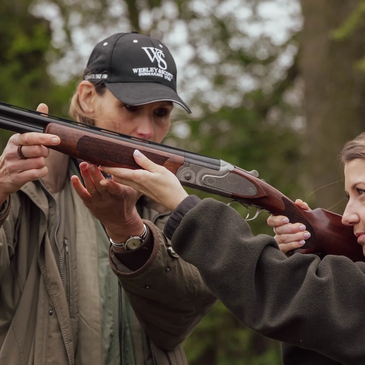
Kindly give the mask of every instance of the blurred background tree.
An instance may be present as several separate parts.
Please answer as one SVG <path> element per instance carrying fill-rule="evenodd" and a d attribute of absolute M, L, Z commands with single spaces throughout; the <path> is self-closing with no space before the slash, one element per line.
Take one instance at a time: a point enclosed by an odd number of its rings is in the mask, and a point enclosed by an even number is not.
<path fill-rule="evenodd" d="M 263 179 L 293 199 L 300 197 L 309 202 L 313 208 L 319 206 L 341 213 L 344 206 L 342 173 L 337 156 L 344 142 L 362 131 L 365 55 L 363 31 L 365 6 L 363 1 L 315 0 L 217 0 L 163 0 L 3 0 L 0 5 L 0 68 L 0 100 L 33 109 L 41 102 L 49 104 L 51 114 L 67 116 L 69 100 L 94 44 L 112 33 L 135 30 L 159 38 L 167 44 L 177 60 L 179 92 L 192 108 L 193 114 L 189 118 L 177 106 L 173 126 L 165 143 L 224 160 L 248 170 L 257 169 Z M 191 365 L 203 364 L 222 365 L 230 364 L 273 365 L 281 363 L 279 343 L 258 335 L 240 323 L 219 303 L 184 344 Z M 271 233 L 266 224 L 267 213 L 262 213 L 251 225 L 253 231 Z M 0 139 L 3 144 L 10 132 L 1 131 Z M 234 206 L 240 213 L 245 214 L 243 207 Z"/>
<path fill-rule="evenodd" d="M 363 131 L 365 127 L 364 120 L 365 75 L 364 70 L 361 66 L 365 53 L 365 43 L 363 35 L 365 23 L 364 12 L 364 2 L 356 0 L 344 1 L 339 0 L 329 1 L 302 0 L 302 9 L 304 22 L 300 37 L 299 64 L 300 74 L 305 84 L 304 93 L 306 120 L 306 142 L 303 147 L 307 156 L 303 168 L 306 172 L 307 189 L 312 194 L 309 200 L 314 204 L 337 212 L 342 213 L 346 202 L 343 190 L 343 172 L 337 158 L 343 144 Z"/>

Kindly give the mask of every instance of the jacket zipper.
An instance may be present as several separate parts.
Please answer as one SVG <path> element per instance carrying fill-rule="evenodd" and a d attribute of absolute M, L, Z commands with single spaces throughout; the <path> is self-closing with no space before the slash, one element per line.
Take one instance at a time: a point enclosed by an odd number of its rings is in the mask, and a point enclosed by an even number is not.
<path fill-rule="evenodd" d="M 149 344 L 151 352 L 152 360 L 154 365 L 157 365 L 157 363 L 153 349 L 152 342 L 150 338 L 148 338 L 149 342 Z"/>
<path fill-rule="evenodd" d="M 57 223 L 56 228 L 54 234 L 54 238 L 58 255 L 60 267 L 60 274 L 61 278 L 64 288 L 65 288 L 64 266 L 64 261 L 62 257 L 60 248 L 59 243 L 57 238 L 57 234 L 60 226 L 60 211 L 58 203 L 51 192 L 49 191 L 43 183 L 42 180 L 39 180 L 43 189 L 44 189 L 47 194 L 51 197 L 55 204 L 56 208 L 57 219 Z"/>
<path fill-rule="evenodd" d="M 69 250 L 68 239 L 66 238 L 64 239 L 65 257 L 65 263 L 64 267 L 65 267 L 66 278 L 69 278 L 65 283 L 66 287 L 66 294 L 67 300 L 69 304 L 70 309 L 70 313 L 72 314 L 70 296 L 70 288 L 71 284 L 70 281 L 69 283 L 70 279 L 69 271 L 70 272 L 69 266 L 70 268 L 69 259 Z"/>
<path fill-rule="evenodd" d="M 119 335 L 119 343 L 120 361 L 120 365 L 123 365 L 123 358 L 122 354 L 123 348 L 123 337 L 122 318 L 123 318 L 122 313 L 123 309 L 122 298 L 122 289 L 120 283 L 118 279 L 118 302 L 119 306 L 118 317 L 119 320 L 118 321 L 119 327 L 118 325 Z"/>

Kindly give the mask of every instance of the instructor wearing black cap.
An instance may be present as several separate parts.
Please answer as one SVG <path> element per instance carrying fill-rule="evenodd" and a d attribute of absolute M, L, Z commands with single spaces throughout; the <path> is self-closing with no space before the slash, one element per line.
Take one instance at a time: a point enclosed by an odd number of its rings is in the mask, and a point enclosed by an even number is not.
<path fill-rule="evenodd" d="M 204 284 L 196 269 L 179 258 L 172 249 L 162 230 L 169 214 L 164 208 L 128 187 L 115 183 L 110 177 L 105 178 L 95 165 L 73 160 L 68 156 L 48 148 L 59 143 L 59 137 L 40 133 L 28 133 L 12 135 L 0 158 L 0 331 L 0 364 L 76 364 L 101 365 L 130 364 L 134 365 L 165 364 L 182 365 L 187 363 L 181 344 L 216 301 Z M 189 112 L 189 108 L 177 94 L 175 62 L 166 46 L 157 40 L 137 33 L 119 33 L 111 36 L 97 44 L 90 57 L 84 75 L 71 100 L 70 113 L 75 120 L 136 137 L 161 142 L 168 131 L 172 109 L 176 103 Z M 48 107 L 41 103 L 37 110 L 48 114 Z"/>
<path fill-rule="evenodd" d="M 102 80 L 107 88 L 112 92 L 114 96 L 125 104 L 136 105 L 141 105 L 153 102 L 162 101 L 170 101 L 175 102 L 185 108 L 187 112 L 191 113 L 190 109 L 178 95 L 176 91 L 176 81 L 177 72 L 175 62 L 167 47 L 158 40 L 136 33 L 118 33 L 104 40 L 96 45 L 91 55 L 86 69 L 84 75 L 84 80 L 95 81 Z"/>

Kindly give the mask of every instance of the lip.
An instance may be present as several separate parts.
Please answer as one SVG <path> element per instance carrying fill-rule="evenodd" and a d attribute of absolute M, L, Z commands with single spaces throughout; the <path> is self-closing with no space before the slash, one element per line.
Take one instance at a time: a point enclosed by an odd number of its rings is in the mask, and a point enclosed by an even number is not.
<path fill-rule="evenodd" d="M 357 237 L 357 241 L 360 245 L 361 243 L 361 242 L 364 236 L 365 236 L 365 232 L 358 232 L 360 233 L 355 233 L 356 239 Z"/>

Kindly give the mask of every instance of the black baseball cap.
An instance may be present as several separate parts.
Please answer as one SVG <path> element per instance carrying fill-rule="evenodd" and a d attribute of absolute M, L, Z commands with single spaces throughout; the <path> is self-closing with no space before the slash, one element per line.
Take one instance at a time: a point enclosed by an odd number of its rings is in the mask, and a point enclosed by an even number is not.
<path fill-rule="evenodd" d="M 84 71 L 84 80 L 97 81 L 103 80 L 106 86 L 116 98 L 126 104 L 133 105 L 141 105 L 153 102 L 169 100 L 180 105 L 190 114 L 191 111 L 184 101 L 178 96 L 176 89 L 177 70 L 175 62 L 167 47 L 161 42 L 148 36 L 134 32 L 130 33 L 118 33 L 111 36 L 98 43 L 93 50 L 88 61 L 86 69 Z"/>

